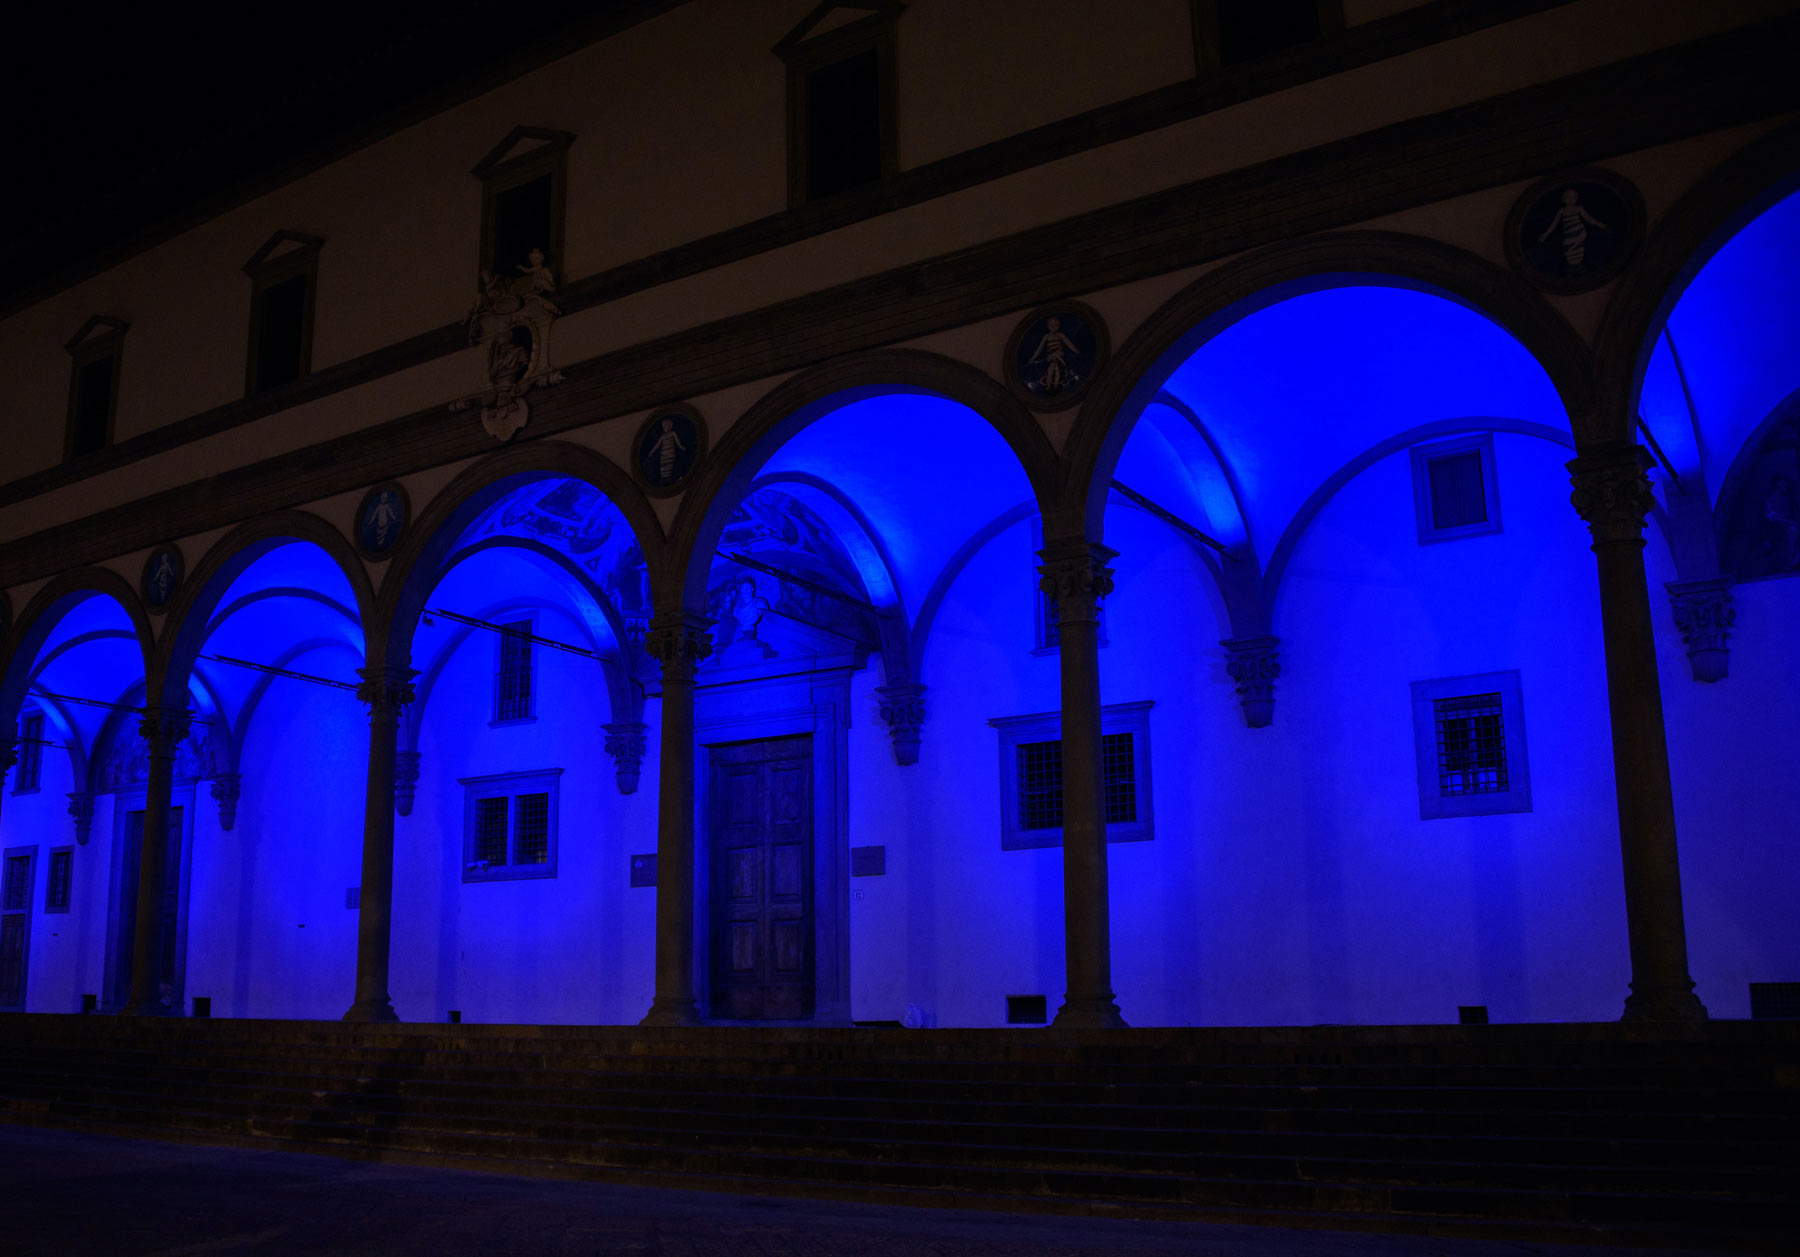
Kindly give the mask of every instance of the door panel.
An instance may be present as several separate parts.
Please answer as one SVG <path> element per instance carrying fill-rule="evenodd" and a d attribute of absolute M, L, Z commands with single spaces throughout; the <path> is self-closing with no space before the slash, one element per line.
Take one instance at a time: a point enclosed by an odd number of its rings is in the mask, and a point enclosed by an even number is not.
<path fill-rule="evenodd" d="M 815 995 L 811 809 L 811 738 L 801 736 L 710 748 L 710 937 L 713 1016 L 726 1019 L 803 1019 L 813 1015 Z"/>
<path fill-rule="evenodd" d="M 6 849 L 0 871 L 0 1008 L 22 1009 L 25 1003 L 29 948 L 29 932 L 33 899 L 36 846 Z"/>

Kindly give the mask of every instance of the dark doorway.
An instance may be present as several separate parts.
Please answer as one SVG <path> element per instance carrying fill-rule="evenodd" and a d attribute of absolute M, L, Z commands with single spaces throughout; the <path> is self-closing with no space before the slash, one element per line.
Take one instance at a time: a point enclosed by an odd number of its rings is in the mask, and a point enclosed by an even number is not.
<path fill-rule="evenodd" d="M 171 805 L 161 891 L 157 900 L 158 917 L 153 956 L 156 969 L 155 989 L 163 1006 L 178 1010 L 182 1005 L 182 956 L 180 946 L 180 893 L 184 855 L 182 847 L 184 808 Z M 125 818 L 122 889 L 118 915 L 117 950 L 113 972 L 117 975 L 111 1003 L 122 1006 L 130 990 L 135 928 L 137 886 L 145 815 L 142 809 L 128 812 Z"/>
<path fill-rule="evenodd" d="M 729 1020 L 802 1020 L 814 1016 L 815 996 L 811 736 L 806 735 L 710 747 L 710 898 L 711 1014 Z"/>

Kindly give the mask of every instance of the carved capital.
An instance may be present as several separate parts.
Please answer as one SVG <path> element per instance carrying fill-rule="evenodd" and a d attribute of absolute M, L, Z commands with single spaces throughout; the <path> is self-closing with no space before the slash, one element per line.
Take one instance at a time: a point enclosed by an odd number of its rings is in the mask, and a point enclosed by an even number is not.
<path fill-rule="evenodd" d="M 396 753 L 393 775 L 395 811 L 401 816 L 409 816 L 413 809 L 416 797 L 416 787 L 420 777 L 421 752 L 415 751 L 400 751 Z"/>
<path fill-rule="evenodd" d="M 1055 601 L 1057 624 L 1097 622 L 1100 603 L 1114 589 L 1113 576 L 1108 564 L 1118 554 L 1109 548 L 1077 539 L 1050 543 L 1040 552 L 1040 588 Z"/>
<path fill-rule="evenodd" d="M 1275 683 L 1280 674 L 1279 638 L 1274 636 L 1252 636 L 1224 640 L 1220 643 L 1227 651 L 1226 671 L 1233 680 L 1247 726 L 1254 728 L 1266 727 L 1272 723 Z"/>
<path fill-rule="evenodd" d="M 622 794 L 633 794 L 639 786 L 642 762 L 647 746 L 647 725 L 637 721 L 607 723 L 603 728 L 605 733 L 604 750 L 614 760 L 617 785 Z"/>
<path fill-rule="evenodd" d="M 235 825 L 242 784 L 241 774 L 234 772 L 224 772 L 216 775 L 211 783 L 210 794 L 217 806 L 221 830 L 231 832 Z"/>
<path fill-rule="evenodd" d="M 1611 543 L 1641 544 L 1645 521 L 1656 502 L 1647 471 L 1653 462 L 1648 451 L 1635 444 L 1621 443 L 1598 447 L 1567 463 L 1573 489 L 1570 501 L 1579 515 L 1589 524 L 1596 546 Z"/>
<path fill-rule="evenodd" d="M 68 794 L 68 812 L 74 823 L 75 835 L 78 845 L 88 845 L 91 835 L 94 805 L 93 795 L 85 790 Z"/>
<path fill-rule="evenodd" d="M 926 713 L 924 695 L 926 686 L 915 683 L 879 687 L 876 691 L 879 718 L 887 727 L 892 738 L 896 763 L 902 766 L 914 765 L 918 760 L 922 727 Z"/>
<path fill-rule="evenodd" d="M 1669 593 L 1675 622 L 1686 646 L 1693 677 L 1696 681 L 1712 683 L 1727 676 L 1729 654 L 1728 640 L 1737 615 L 1729 577 L 1692 581 L 1669 582 L 1666 587 Z"/>
<path fill-rule="evenodd" d="M 710 655 L 712 648 L 711 635 L 706 631 L 711 621 L 692 615 L 658 616 L 652 621 L 645 635 L 644 646 L 646 653 L 660 664 L 664 683 L 692 683 L 698 663 Z"/>
<path fill-rule="evenodd" d="M 371 720 L 397 720 L 403 708 L 415 698 L 413 679 L 418 673 L 409 668 L 391 667 L 359 669 L 359 674 L 363 679 L 357 690 L 357 697 L 369 706 Z"/>
<path fill-rule="evenodd" d="M 145 742 L 152 760 L 160 756 L 173 761 L 178 744 L 188 736 L 191 728 L 191 714 L 187 708 L 153 705 L 142 709 L 138 731 Z"/>

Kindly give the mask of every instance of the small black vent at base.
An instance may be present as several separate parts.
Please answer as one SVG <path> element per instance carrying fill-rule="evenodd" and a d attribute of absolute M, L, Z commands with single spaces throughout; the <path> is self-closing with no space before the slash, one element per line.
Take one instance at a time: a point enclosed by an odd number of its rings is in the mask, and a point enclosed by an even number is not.
<path fill-rule="evenodd" d="M 345 907 L 349 910 L 358 910 L 360 906 L 360 886 L 346 887 L 345 896 Z"/>
<path fill-rule="evenodd" d="M 1800 982 L 1749 983 L 1751 1018 L 1756 1020 L 1791 1019 L 1800 1019 Z"/>
<path fill-rule="evenodd" d="M 871 845 L 850 848 L 851 876 L 856 877 L 885 876 L 885 845 Z"/>
<path fill-rule="evenodd" d="M 460 1024 L 462 1020 L 462 1012 L 458 1009 L 452 1009 L 447 1011 L 447 1021 L 451 1024 Z"/>
<path fill-rule="evenodd" d="M 192 1016 L 196 1018 L 211 1018 L 211 997 L 194 996 L 192 1000 Z"/>
<path fill-rule="evenodd" d="M 98 1011 L 98 994 L 84 993 L 81 997 L 81 1005 L 80 1010 L 82 1014 L 92 1014 Z"/>
<path fill-rule="evenodd" d="M 1007 1024 L 1043 1024 L 1047 1022 L 1047 998 L 1043 995 L 1017 995 L 1006 997 Z"/>
<path fill-rule="evenodd" d="M 1489 1024 L 1488 1008 L 1484 1005 L 1476 1006 L 1458 1006 L 1458 1018 L 1459 1024 L 1468 1025 L 1484 1025 Z"/>
<path fill-rule="evenodd" d="M 629 885 L 634 888 L 645 887 L 655 887 L 657 883 L 657 857 L 655 853 L 633 854 L 630 858 L 630 868 Z"/>

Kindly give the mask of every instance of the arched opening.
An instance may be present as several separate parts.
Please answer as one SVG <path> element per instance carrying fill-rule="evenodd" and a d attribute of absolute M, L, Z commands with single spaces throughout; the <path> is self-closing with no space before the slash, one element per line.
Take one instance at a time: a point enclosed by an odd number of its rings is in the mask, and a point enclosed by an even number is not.
<path fill-rule="evenodd" d="M 149 631 L 128 589 L 109 573 L 90 581 L 80 574 L 45 591 L 21 617 L 0 687 L 0 728 L 15 738 L 13 770 L 0 781 L 0 878 L 0 1009 L 67 1013 L 121 1005 L 129 979 L 130 907 L 135 891 L 135 849 L 128 833 L 132 800 L 113 788 L 105 756 L 109 729 L 134 722 L 143 697 Z M 181 924 L 172 916 L 167 931 L 170 946 Z"/>
<path fill-rule="evenodd" d="M 1800 935 L 1790 909 L 1797 889 L 1790 848 L 1796 799 L 1791 766 L 1800 750 L 1800 661 L 1792 647 L 1800 614 L 1800 373 L 1793 356 L 1800 325 L 1792 294 L 1800 283 L 1800 193 L 1789 193 L 1745 222 L 1695 269 L 1646 345 L 1639 397 L 1641 426 L 1662 460 L 1653 477 L 1674 544 L 1671 555 L 1652 547 L 1646 557 L 1655 602 L 1667 588 L 1669 612 L 1658 611 L 1657 630 L 1694 976 L 1715 1016 L 1747 1016 L 1750 983 L 1782 981 L 1800 965 Z"/>
<path fill-rule="evenodd" d="M 1471 305 L 1405 281 L 1371 276 L 1313 278 L 1259 294 L 1178 336 L 1134 388 L 1093 485 L 1116 575 L 1101 656 L 1104 704 L 1152 701 L 1155 841 L 1111 848 L 1115 990 L 1133 1024 L 1395 1023 L 1452 1020 L 1459 1006 L 1486 1005 L 1495 1021 L 1608 1017 L 1626 976 L 1598 606 L 1585 528 L 1568 505 L 1569 418 L 1545 367 L 1510 333 Z"/>
<path fill-rule="evenodd" d="M 873 383 L 824 393 L 776 417 L 739 457 L 731 482 L 709 502 L 686 577 L 691 602 L 703 601 L 716 648 L 696 669 L 698 864 L 696 880 L 702 1012 L 714 1019 L 969 1025 L 1005 1024 L 1009 994 L 1059 995 L 1063 987 L 1061 866 L 1053 842 L 1008 843 L 1003 803 L 1017 787 L 1010 754 L 996 773 L 997 721 L 1058 710 L 1056 661 L 1044 653 L 1036 551 L 1042 544 L 1037 497 L 1013 445 L 983 410 L 946 392 Z"/>
<path fill-rule="evenodd" d="M 642 637 L 650 612 L 649 576 L 638 538 L 617 504 L 590 480 L 533 470 L 499 478 L 452 505 L 404 577 L 388 655 L 416 670 L 416 695 L 400 722 L 397 775 L 392 992 L 396 1011 L 404 1019 L 545 1023 L 635 1023 L 650 1001 L 654 903 L 632 861 L 656 850 L 655 791 L 638 789 L 649 739 Z"/>

